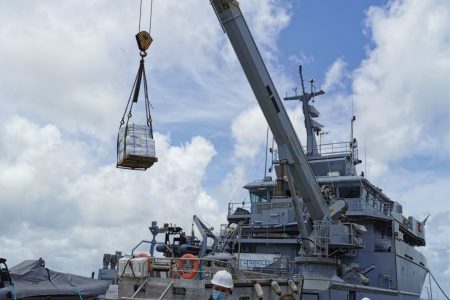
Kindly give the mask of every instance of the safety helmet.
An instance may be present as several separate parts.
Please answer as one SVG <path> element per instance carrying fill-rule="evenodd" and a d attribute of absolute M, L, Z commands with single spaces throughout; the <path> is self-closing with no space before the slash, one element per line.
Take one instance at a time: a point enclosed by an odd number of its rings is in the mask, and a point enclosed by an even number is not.
<path fill-rule="evenodd" d="M 360 300 L 370 300 L 370 298 L 366 297 L 365 297 Z"/>
<path fill-rule="evenodd" d="M 227 288 L 232 289 L 233 289 L 233 282 L 232 275 L 228 272 L 225 270 L 220 270 L 214 275 L 211 281 L 212 284 Z"/>

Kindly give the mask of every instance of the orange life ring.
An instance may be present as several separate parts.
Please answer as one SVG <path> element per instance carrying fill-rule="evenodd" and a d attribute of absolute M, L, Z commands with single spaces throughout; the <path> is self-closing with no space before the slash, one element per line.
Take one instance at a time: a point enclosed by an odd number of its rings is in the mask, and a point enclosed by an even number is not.
<path fill-rule="evenodd" d="M 191 279 L 195 277 L 198 271 L 199 267 L 199 263 L 195 256 L 189 253 L 182 256 L 181 256 L 178 262 L 178 271 L 181 278 L 186 279 Z M 184 272 L 183 269 L 184 264 L 187 258 L 190 262 L 191 260 L 193 264 L 193 270 L 190 272 Z"/>

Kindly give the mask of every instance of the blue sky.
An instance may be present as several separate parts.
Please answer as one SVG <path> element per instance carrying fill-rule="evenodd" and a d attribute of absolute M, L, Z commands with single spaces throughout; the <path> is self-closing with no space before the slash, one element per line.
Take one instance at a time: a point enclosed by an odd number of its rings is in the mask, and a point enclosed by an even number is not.
<path fill-rule="evenodd" d="M 365 48 L 372 43 L 370 39 L 364 32 L 364 24 L 366 16 L 366 12 L 369 7 L 374 5 L 381 6 L 386 5 L 387 1 L 361 1 L 354 0 L 346 1 L 345 6 L 342 2 L 336 1 L 293 1 L 293 17 L 292 15 L 290 26 L 284 30 L 280 36 L 279 44 L 281 61 L 287 67 L 293 63 L 288 59 L 292 54 L 296 54 L 301 52 L 307 57 L 312 58 L 305 73 L 315 76 L 317 79 L 322 80 L 327 68 L 334 62 L 337 57 L 343 57 L 347 62 L 351 69 L 356 68 L 365 56 Z"/>
<path fill-rule="evenodd" d="M 0 232 L 0 251 L 14 263 L 24 258 L 45 257 L 55 268 L 86 274 L 99 267 L 103 252 L 130 249 L 136 241 L 147 237 L 147 227 L 152 219 L 161 223 L 176 220 L 181 225 L 189 227 L 193 213 L 203 216 L 211 225 L 224 222 L 227 203 L 231 200 L 241 201 L 244 196 L 241 188 L 247 181 L 263 177 L 264 149 L 266 125 L 233 51 L 206 0 L 178 1 L 156 0 L 152 33 L 155 41 L 146 57 L 159 162 L 148 172 L 128 172 L 115 169 L 115 141 L 118 125 L 139 63 L 133 34 L 137 29 L 138 1 L 38 1 L 0 1 L 0 116 L 4 122 L 0 127 L 0 187 L 2 191 L 0 228 L 10 228 Z M 342 141 L 348 138 L 353 104 L 357 117 L 356 131 L 361 153 L 367 152 L 366 166 L 369 179 L 381 187 L 392 199 L 402 202 L 405 212 L 420 219 L 431 213 L 427 226 L 428 244 L 423 251 L 440 282 L 450 291 L 450 240 L 447 236 L 450 207 L 444 195 L 450 194 L 450 97 L 449 10 L 445 0 L 375 1 L 339 1 L 241 0 L 241 6 L 281 96 L 298 86 L 298 63 L 302 62 L 306 80 L 314 76 L 317 85 L 328 92 L 314 103 L 321 112 L 320 121 L 329 133 L 324 142 Z M 290 102 L 287 107 L 300 139 L 305 140 L 300 107 Z M 84 264 L 78 266 L 73 258 L 83 258 Z"/>

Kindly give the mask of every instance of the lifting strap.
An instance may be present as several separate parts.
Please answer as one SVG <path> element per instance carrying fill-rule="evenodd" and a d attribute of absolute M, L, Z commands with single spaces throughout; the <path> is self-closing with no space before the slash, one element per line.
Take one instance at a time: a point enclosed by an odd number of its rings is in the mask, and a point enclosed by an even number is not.
<path fill-rule="evenodd" d="M 124 112 L 121 120 L 119 130 L 124 124 L 128 125 L 132 115 L 133 104 L 138 102 L 140 90 L 142 85 L 144 90 L 144 102 L 146 114 L 146 125 L 150 128 L 150 132 L 151 138 L 153 138 L 152 117 L 151 118 L 150 108 L 153 108 L 150 103 L 148 95 L 148 85 L 145 69 L 144 57 L 141 52 L 141 58 L 139 67 L 132 89 Z M 127 114 L 127 120 L 124 119 Z"/>

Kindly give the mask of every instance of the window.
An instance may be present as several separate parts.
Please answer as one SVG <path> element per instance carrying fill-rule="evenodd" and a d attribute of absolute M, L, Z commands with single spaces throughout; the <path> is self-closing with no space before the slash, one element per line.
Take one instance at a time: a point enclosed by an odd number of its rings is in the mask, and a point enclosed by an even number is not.
<path fill-rule="evenodd" d="M 360 186 L 349 186 L 347 187 L 340 187 L 339 190 L 339 197 L 342 198 L 360 198 L 361 196 L 361 191 Z"/>
<path fill-rule="evenodd" d="M 250 192 L 250 199 L 252 203 L 268 202 L 267 197 L 268 196 L 266 190 L 264 191 Z"/>

